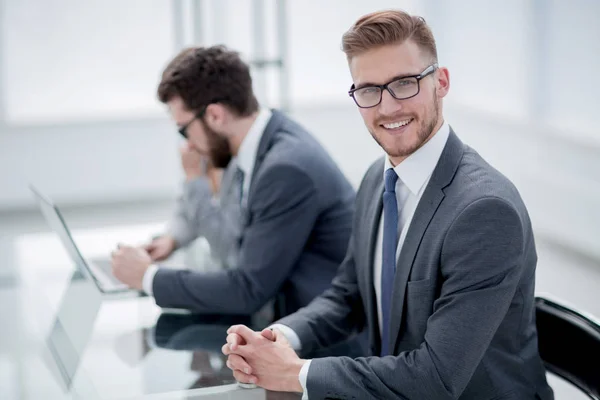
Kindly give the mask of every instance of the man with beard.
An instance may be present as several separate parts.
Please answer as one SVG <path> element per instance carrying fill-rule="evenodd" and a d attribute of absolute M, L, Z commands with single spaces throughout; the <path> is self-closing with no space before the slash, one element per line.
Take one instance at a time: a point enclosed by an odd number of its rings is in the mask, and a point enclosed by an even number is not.
<path fill-rule="evenodd" d="M 157 306 L 188 309 L 200 313 L 228 315 L 252 315 L 273 298 L 275 318 L 287 315 L 303 307 L 329 287 L 348 246 L 354 209 L 355 191 L 332 159 L 317 141 L 302 127 L 277 110 L 261 108 L 253 92 L 249 68 L 236 53 L 222 46 L 187 48 L 174 58 L 164 70 L 158 89 L 158 98 L 168 106 L 171 116 L 194 150 L 208 158 L 215 168 L 226 168 L 233 181 L 230 195 L 239 208 L 239 236 L 235 240 L 237 247 L 237 262 L 233 269 L 205 272 L 164 268 L 154 264 L 149 253 L 142 248 L 122 246 L 113 253 L 113 271 L 115 276 L 128 285 L 154 296 Z"/>
<path fill-rule="evenodd" d="M 229 356 L 228 363 L 238 381 L 255 384 L 273 390 L 302 392 L 310 399 L 334 398 L 351 399 L 553 399 L 552 389 L 547 384 L 544 367 L 538 351 L 534 300 L 536 249 L 528 212 L 513 184 L 487 163 L 474 150 L 462 143 L 443 117 L 442 101 L 450 87 L 448 69 L 439 65 L 434 37 L 423 19 L 400 11 L 381 11 L 361 17 L 343 36 L 342 43 L 353 81 L 350 93 L 369 131 L 386 155 L 368 169 L 357 195 L 356 211 L 351 243 L 331 289 L 298 312 L 283 319 L 270 328 L 257 333 L 242 325 L 232 326 L 222 351 Z M 308 352 L 343 339 L 347 332 L 366 326 L 370 339 L 370 358 L 334 357 L 303 359 L 294 351 Z"/>

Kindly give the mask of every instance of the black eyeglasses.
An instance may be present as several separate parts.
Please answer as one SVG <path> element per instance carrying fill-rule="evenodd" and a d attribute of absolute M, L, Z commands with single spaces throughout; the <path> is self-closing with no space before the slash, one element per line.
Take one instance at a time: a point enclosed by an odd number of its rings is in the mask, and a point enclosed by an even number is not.
<path fill-rule="evenodd" d="M 183 138 L 188 139 L 187 130 L 188 128 L 194 120 L 202 118 L 208 106 L 206 106 L 198 113 L 187 123 L 178 129 L 178 131 Z"/>
<path fill-rule="evenodd" d="M 221 97 L 211 101 L 187 123 L 183 126 L 179 128 L 178 129 L 179 134 L 186 139 L 188 139 L 187 130 L 190 125 L 194 120 L 198 119 L 202 119 L 209 105 L 222 102 L 227 102 L 229 98 L 225 97 Z"/>
<path fill-rule="evenodd" d="M 433 73 L 437 68 L 439 64 L 435 63 L 426 68 L 423 72 L 417 75 L 398 77 L 388 83 L 381 85 L 370 85 L 357 88 L 353 85 L 348 93 L 354 100 L 358 107 L 363 108 L 369 108 L 374 107 L 381 103 L 384 88 L 397 100 L 404 100 L 418 95 L 420 91 L 420 80 Z"/>

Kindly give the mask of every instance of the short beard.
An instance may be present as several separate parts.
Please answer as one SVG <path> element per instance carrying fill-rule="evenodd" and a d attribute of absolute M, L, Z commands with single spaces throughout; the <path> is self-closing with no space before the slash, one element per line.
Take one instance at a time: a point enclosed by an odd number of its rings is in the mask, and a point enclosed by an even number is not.
<path fill-rule="evenodd" d="M 209 146 L 208 153 L 211 162 L 214 167 L 221 169 L 225 169 L 229 164 L 232 158 L 231 148 L 227 139 L 213 130 L 201 119 L 207 138 L 208 146 Z"/>
<path fill-rule="evenodd" d="M 415 152 L 423 146 L 423 145 L 433 133 L 439 119 L 439 105 L 437 101 L 434 102 L 433 114 L 431 119 L 427 121 L 425 125 L 421 129 L 417 131 L 417 135 L 418 141 L 412 146 L 408 148 L 393 149 L 389 152 L 383 145 L 383 144 L 376 136 L 372 131 L 371 133 L 376 142 L 387 152 L 389 157 L 400 157 L 405 158 L 409 156 Z"/>

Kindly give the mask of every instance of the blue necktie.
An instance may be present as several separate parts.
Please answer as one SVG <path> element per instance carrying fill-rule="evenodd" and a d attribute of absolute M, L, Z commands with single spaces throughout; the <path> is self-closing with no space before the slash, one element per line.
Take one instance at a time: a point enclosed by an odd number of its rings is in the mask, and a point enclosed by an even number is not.
<path fill-rule="evenodd" d="M 385 172 L 383 200 L 383 216 L 384 220 L 383 231 L 381 287 L 382 327 L 382 335 L 381 356 L 390 355 L 389 343 L 392 294 L 396 264 L 396 251 L 398 243 L 398 209 L 395 188 L 398 177 L 394 169 L 390 168 Z"/>

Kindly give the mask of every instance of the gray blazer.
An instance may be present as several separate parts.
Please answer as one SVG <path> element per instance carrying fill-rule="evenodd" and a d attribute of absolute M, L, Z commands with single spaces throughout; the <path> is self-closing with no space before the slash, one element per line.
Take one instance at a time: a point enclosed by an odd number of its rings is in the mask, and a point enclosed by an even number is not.
<path fill-rule="evenodd" d="M 539 355 L 535 320 L 534 287 L 537 256 L 529 216 L 519 194 L 510 181 L 489 165 L 451 131 L 448 141 L 414 214 L 398 262 L 394 285 L 391 323 L 390 346 L 395 356 L 350 359 L 346 357 L 313 359 L 308 373 L 307 388 L 310 400 L 326 398 L 357 399 L 474 399 L 478 400 L 523 399 L 553 399 L 553 393 L 546 381 L 544 367 Z M 357 208 L 349 250 L 332 287 L 307 307 L 279 322 L 288 325 L 299 335 L 303 351 L 329 345 L 343 338 L 346 332 L 365 325 L 369 333 L 371 354 L 378 355 L 381 347 L 373 282 L 373 256 L 382 203 L 384 161 L 379 159 L 366 173 L 357 196 Z"/>
<path fill-rule="evenodd" d="M 164 307 L 186 308 L 199 312 L 252 315 L 272 298 L 277 298 L 275 316 L 282 316 L 293 312 L 305 305 L 328 288 L 347 249 L 353 218 L 355 191 L 338 167 L 319 143 L 302 127 L 278 111 L 274 111 L 260 141 L 247 200 L 247 208 L 242 211 L 242 231 L 239 240 L 239 260 L 237 268 L 209 273 L 196 272 L 187 270 L 159 269 L 153 281 L 153 292 L 157 305 Z"/>

